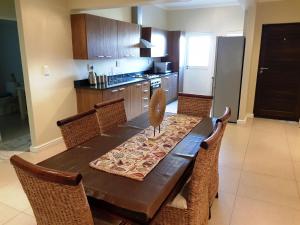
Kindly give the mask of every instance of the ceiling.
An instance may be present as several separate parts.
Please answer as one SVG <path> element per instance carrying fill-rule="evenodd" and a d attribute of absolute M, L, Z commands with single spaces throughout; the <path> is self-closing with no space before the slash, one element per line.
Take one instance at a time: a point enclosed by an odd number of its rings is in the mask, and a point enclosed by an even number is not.
<path fill-rule="evenodd" d="M 187 0 L 183 1 L 170 3 L 159 4 L 158 6 L 165 9 L 170 10 L 183 9 L 198 8 L 217 7 L 227 6 L 238 5 L 240 4 L 239 0 Z"/>

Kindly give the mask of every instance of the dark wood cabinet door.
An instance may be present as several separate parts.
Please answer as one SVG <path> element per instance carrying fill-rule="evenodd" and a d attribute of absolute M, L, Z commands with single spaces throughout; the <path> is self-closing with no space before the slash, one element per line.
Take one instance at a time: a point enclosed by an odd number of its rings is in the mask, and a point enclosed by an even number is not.
<path fill-rule="evenodd" d="M 128 120 L 132 119 L 131 110 L 131 94 L 130 87 L 128 86 L 124 86 L 126 87 L 120 87 L 119 90 L 119 98 L 123 98 L 124 100 L 125 109 L 127 117 Z"/>
<path fill-rule="evenodd" d="M 140 35 L 140 29 L 139 25 L 125 22 L 118 21 L 118 57 L 120 58 L 135 57 L 139 57 L 140 47 L 139 49 Z"/>
<path fill-rule="evenodd" d="M 118 56 L 118 52 L 117 35 L 118 31 L 117 30 L 117 21 L 110 19 L 101 17 L 97 17 L 99 18 L 98 39 L 97 49 L 98 58 L 117 58 Z"/>
<path fill-rule="evenodd" d="M 99 32 L 98 34 L 99 26 L 99 17 L 87 14 L 86 16 L 85 14 L 86 31 L 86 35 L 87 41 L 86 39 L 87 51 L 87 55 L 88 59 L 97 59 L 99 55 Z"/>
<path fill-rule="evenodd" d="M 140 57 L 140 46 L 139 48 L 140 40 L 140 35 L 141 37 L 140 31 L 141 29 L 139 25 L 135 24 L 130 24 L 129 28 L 130 32 L 130 56 L 133 57 Z"/>
<path fill-rule="evenodd" d="M 258 117 L 289 120 L 298 121 L 300 117 L 300 37 L 300 23 L 296 24 L 289 24 L 267 25 L 263 25 L 262 40 L 259 65 L 258 71 L 256 91 L 254 111 L 254 115 Z"/>
<path fill-rule="evenodd" d="M 129 23 L 118 21 L 118 56 L 119 58 L 123 58 L 130 57 L 131 51 L 130 41 L 131 37 L 131 32 L 130 28 Z"/>
<path fill-rule="evenodd" d="M 131 112 L 132 118 L 134 118 L 141 114 L 142 110 L 142 84 L 140 83 L 133 85 L 129 88 L 131 88 Z"/>

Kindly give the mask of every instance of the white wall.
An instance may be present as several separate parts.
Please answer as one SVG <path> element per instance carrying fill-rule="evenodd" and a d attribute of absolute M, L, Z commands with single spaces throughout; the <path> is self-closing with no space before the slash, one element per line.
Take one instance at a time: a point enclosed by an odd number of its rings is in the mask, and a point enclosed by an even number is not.
<path fill-rule="evenodd" d="M 120 60 L 120 67 L 115 67 L 115 60 L 97 61 L 81 61 L 73 60 L 71 35 L 70 12 L 66 0 L 16 0 L 18 13 L 17 16 L 21 41 L 22 60 L 23 64 L 25 86 L 28 105 L 29 117 L 33 147 L 37 147 L 43 144 L 56 139 L 61 136 L 60 132 L 56 125 L 56 121 L 77 113 L 76 95 L 73 83 L 75 79 L 85 79 L 87 76 L 87 64 L 95 64 L 96 73 L 109 73 L 114 67 L 114 73 L 121 72 L 135 72 L 138 70 L 145 70 L 149 68 L 148 59 L 126 60 Z M 48 65 L 52 76 L 47 77 L 43 76 L 43 65 Z"/>
<path fill-rule="evenodd" d="M 238 32 L 243 33 L 244 25 L 244 10 L 238 6 L 232 6 L 230 7 L 206 8 L 187 10 L 180 10 L 168 11 L 168 28 L 171 30 L 179 30 L 186 31 L 187 33 L 191 32 L 208 33 L 212 36 L 212 43 L 210 60 L 211 60 L 209 67 L 200 69 L 192 68 L 185 71 L 184 82 L 184 92 L 196 94 L 203 94 L 208 95 L 212 94 L 212 77 L 214 74 L 214 68 L 215 50 L 216 36 L 220 36 L 232 33 L 236 33 Z"/>
<path fill-rule="evenodd" d="M 154 27 L 168 30 L 169 29 L 168 25 L 168 21 L 169 19 L 167 11 L 164 10 L 160 8 L 153 6 L 144 6 L 142 7 L 143 15 L 143 26 L 146 27 Z"/>
<path fill-rule="evenodd" d="M 71 13 L 85 13 L 108 18 L 118 20 L 127 22 L 131 22 L 131 7 L 124 7 L 122 8 L 103 9 L 87 10 L 75 10 Z"/>
<path fill-rule="evenodd" d="M 182 30 L 188 32 L 202 32 L 213 33 L 217 35 L 223 35 L 232 32 L 243 31 L 244 16 L 244 12 L 242 8 L 238 6 L 234 6 L 230 7 L 210 8 L 195 9 L 189 10 L 180 10 L 168 11 L 168 26 L 170 30 Z"/>

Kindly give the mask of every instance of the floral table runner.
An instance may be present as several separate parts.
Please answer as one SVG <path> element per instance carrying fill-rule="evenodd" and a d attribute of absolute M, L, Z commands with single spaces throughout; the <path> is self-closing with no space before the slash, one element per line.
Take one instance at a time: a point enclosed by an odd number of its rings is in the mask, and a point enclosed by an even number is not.
<path fill-rule="evenodd" d="M 139 133 L 117 147 L 89 164 L 92 167 L 106 172 L 123 176 L 137 180 L 142 181 L 146 176 L 179 142 L 203 119 L 201 118 L 178 114 L 165 117 L 165 118 L 161 125 L 161 130 L 162 134 L 158 139 L 153 139 L 153 127 L 149 127 Z"/>

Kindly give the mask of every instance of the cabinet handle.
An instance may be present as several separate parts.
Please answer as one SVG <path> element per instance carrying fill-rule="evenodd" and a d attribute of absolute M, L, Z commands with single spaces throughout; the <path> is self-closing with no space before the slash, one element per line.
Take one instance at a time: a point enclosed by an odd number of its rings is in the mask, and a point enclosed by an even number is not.
<path fill-rule="evenodd" d="M 148 91 L 149 90 L 144 90 L 144 93 L 147 93 Z"/>
<path fill-rule="evenodd" d="M 140 84 L 136 84 L 137 87 L 140 87 L 142 85 Z"/>
<path fill-rule="evenodd" d="M 99 58 L 104 58 L 106 56 L 96 56 Z"/>
<path fill-rule="evenodd" d="M 110 91 L 113 93 L 119 92 L 118 91 L 120 90 L 115 89 L 115 90 Z"/>
<path fill-rule="evenodd" d="M 149 106 L 150 105 L 145 105 L 144 108 L 148 108 Z"/>
<path fill-rule="evenodd" d="M 169 92 L 169 90 L 165 90 L 165 92 Z"/>
<path fill-rule="evenodd" d="M 149 98 L 145 97 L 142 99 L 146 101 L 147 100 L 149 100 Z"/>
<path fill-rule="evenodd" d="M 165 77 L 165 79 L 169 79 L 169 77 Z"/>
<path fill-rule="evenodd" d="M 107 58 L 112 58 L 112 56 L 104 56 Z"/>
<path fill-rule="evenodd" d="M 126 89 L 124 88 L 120 88 L 119 91 L 124 91 Z"/>

